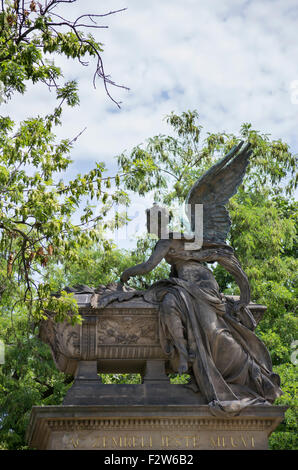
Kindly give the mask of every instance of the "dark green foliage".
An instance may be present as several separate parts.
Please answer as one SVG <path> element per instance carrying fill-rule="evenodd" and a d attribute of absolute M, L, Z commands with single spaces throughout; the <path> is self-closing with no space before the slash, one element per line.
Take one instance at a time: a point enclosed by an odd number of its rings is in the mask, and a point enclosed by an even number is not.
<path fill-rule="evenodd" d="M 270 448 L 275 450 L 282 449 L 287 449 L 298 450 L 298 435 L 297 431 L 298 413 L 298 377 L 297 364 L 287 363 L 286 362 L 278 366 L 274 367 L 274 371 L 279 374 L 282 380 L 282 388 L 284 395 L 277 400 L 275 404 L 289 407 L 286 413 L 284 422 L 280 424 L 276 430 L 271 436 L 269 440 Z"/>
<path fill-rule="evenodd" d="M 13 325 L 9 322 L 1 321 L 1 338 L 5 344 L 5 363 L 0 366 L 0 449 L 19 449 L 26 448 L 25 433 L 28 423 L 32 406 L 57 404 L 61 403 L 72 380 L 57 370 L 54 365 L 49 348 L 39 340 L 37 336 L 38 330 L 33 328 L 29 329 L 26 314 L 20 312 Z"/>

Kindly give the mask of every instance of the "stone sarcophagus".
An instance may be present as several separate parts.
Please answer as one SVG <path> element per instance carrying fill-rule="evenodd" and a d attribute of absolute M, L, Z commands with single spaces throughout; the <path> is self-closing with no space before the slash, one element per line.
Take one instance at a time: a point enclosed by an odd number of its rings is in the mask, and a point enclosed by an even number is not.
<path fill-rule="evenodd" d="M 136 373 L 145 374 L 146 363 L 154 361 L 163 362 L 168 373 L 173 372 L 161 347 L 159 337 L 159 331 L 158 306 L 145 301 L 141 296 L 123 301 L 113 301 L 105 307 L 98 306 L 92 302 L 93 294 L 75 294 L 83 321 L 81 325 L 72 325 L 68 322 L 58 323 L 50 319 L 42 322 L 40 329 L 40 338 L 50 346 L 55 363 L 58 369 L 67 374 L 76 375 L 79 363 L 93 361 L 97 362 L 97 369 L 99 373 Z M 249 308 L 258 324 L 266 310 L 266 306 L 250 303 Z M 232 297 L 237 300 L 236 296 Z"/>
<path fill-rule="evenodd" d="M 40 329 L 40 336 L 43 341 L 50 345 L 57 368 L 64 373 L 75 375 L 79 361 L 97 361 L 99 373 L 143 373 L 146 360 L 162 360 L 166 359 L 159 342 L 158 323 L 158 311 L 156 306 L 144 301 L 141 297 L 122 302 L 113 302 L 105 308 L 98 308 L 90 305 L 92 294 L 75 294 L 83 321 L 81 325 L 74 326 L 67 322 L 59 323 L 49 320 L 43 322 Z"/>

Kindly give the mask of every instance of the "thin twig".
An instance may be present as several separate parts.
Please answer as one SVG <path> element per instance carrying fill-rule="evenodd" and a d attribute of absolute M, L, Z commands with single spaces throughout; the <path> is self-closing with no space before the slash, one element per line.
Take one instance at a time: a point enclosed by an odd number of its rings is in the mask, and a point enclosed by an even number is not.
<path fill-rule="evenodd" d="M 69 145 L 70 145 L 74 142 L 76 142 L 79 137 L 84 133 L 87 128 L 86 126 L 82 131 L 80 131 L 70 142 L 69 140 Z"/>

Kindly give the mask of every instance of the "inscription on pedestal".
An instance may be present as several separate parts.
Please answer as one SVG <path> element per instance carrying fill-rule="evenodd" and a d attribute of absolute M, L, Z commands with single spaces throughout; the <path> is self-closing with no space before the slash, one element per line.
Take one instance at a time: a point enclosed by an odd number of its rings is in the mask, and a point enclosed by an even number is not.
<path fill-rule="evenodd" d="M 77 450 L 83 449 L 90 450 L 112 450 L 116 451 L 139 450 L 250 450 L 268 449 L 268 437 L 283 419 L 286 407 L 276 406 L 254 406 L 248 407 L 237 416 L 228 418 L 213 416 L 208 405 L 170 405 L 166 407 L 161 405 L 133 405 L 65 406 L 54 406 L 33 407 L 30 422 L 27 433 L 27 439 L 30 447 L 38 449 Z"/>
<path fill-rule="evenodd" d="M 77 449 L 118 450 L 127 450 L 131 449 L 138 450 L 172 450 L 176 450 L 223 449 L 229 450 L 233 449 L 244 450 L 251 450 L 264 448 L 264 438 L 260 432 L 250 433 L 238 433 L 228 434 L 203 432 L 201 433 L 145 433 L 139 434 L 127 433 L 115 434 L 107 432 L 105 434 L 87 433 L 58 433 L 54 436 L 51 445 L 56 449 L 72 450 Z"/>

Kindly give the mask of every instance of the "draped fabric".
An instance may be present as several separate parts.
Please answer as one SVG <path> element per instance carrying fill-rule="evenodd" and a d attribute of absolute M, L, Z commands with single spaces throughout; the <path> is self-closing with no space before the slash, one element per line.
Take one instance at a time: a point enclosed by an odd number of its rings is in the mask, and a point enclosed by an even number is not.
<path fill-rule="evenodd" d="M 180 364 L 183 357 L 187 360 L 196 382 L 198 389 L 202 393 L 214 414 L 219 415 L 228 413 L 234 415 L 239 413 L 242 408 L 252 404 L 270 404 L 281 395 L 279 375 L 273 373 L 271 359 L 265 346 L 252 330 L 255 325 L 251 314 L 247 308 L 241 309 L 238 313 L 237 317 L 229 313 L 223 298 L 216 287 L 204 287 L 179 278 L 172 278 L 154 283 L 144 295 L 145 300 L 159 304 L 160 337 L 162 348 L 174 365 Z M 183 335 L 178 333 L 183 330 Z"/>

